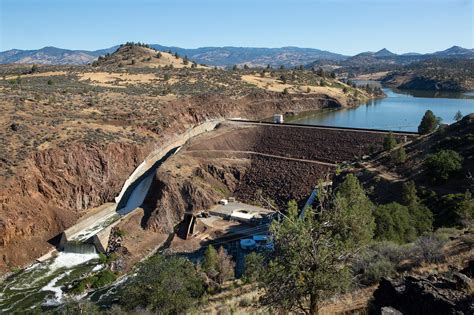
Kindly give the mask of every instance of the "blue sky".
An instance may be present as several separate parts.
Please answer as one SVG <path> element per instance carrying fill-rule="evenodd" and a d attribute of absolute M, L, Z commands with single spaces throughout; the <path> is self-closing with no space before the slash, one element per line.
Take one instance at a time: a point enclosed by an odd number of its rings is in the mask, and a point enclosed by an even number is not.
<path fill-rule="evenodd" d="M 0 0 L 0 50 L 18 49 L 35 49 L 47 46 L 54 46 L 63 48 L 91 50 L 105 48 L 128 41 L 136 41 L 189 48 L 208 46 L 226 46 L 274 47 L 293 46 L 317 48 L 345 54 L 353 54 L 363 51 L 378 50 L 384 47 L 398 53 L 414 51 L 419 52 L 431 52 L 457 45 L 469 48 L 473 47 L 474 0 L 259 0 L 127 0 Z"/>

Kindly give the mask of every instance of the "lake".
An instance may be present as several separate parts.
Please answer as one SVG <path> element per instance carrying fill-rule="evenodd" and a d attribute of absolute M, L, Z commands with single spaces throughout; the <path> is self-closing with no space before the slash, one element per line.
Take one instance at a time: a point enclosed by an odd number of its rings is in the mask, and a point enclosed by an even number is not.
<path fill-rule="evenodd" d="M 365 104 L 355 108 L 334 109 L 302 114 L 295 116 L 286 118 L 286 122 L 303 124 L 345 127 L 377 129 L 399 131 L 417 131 L 417 128 L 426 110 L 432 110 L 436 116 L 441 117 L 443 123 L 449 124 L 454 122 L 454 116 L 458 110 L 464 115 L 474 112 L 474 97 L 472 92 L 468 93 L 442 93 L 419 91 L 401 91 L 388 88 L 383 88 L 384 93 L 388 96 L 384 98 L 372 100 Z M 356 84 L 378 83 L 363 81 L 359 81 Z"/>

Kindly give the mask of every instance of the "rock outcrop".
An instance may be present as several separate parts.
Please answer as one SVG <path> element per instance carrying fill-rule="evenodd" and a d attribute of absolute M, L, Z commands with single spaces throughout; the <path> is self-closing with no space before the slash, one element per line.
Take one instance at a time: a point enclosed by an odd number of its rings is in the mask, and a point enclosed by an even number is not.
<path fill-rule="evenodd" d="M 21 265 L 46 252 L 48 245 L 47 241 L 76 222 L 79 217 L 86 213 L 86 209 L 98 206 L 105 202 L 113 200 L 120 190 L 124 181 L 137 166 L 146 156 L 151 149 L 151 145 L 140 145 L 125 143 L 112 143 L 105 146 L 89 146 L 79 143 L 75 143 L 66 148 L 52 148 L 37 152 L 25 162 L 22 174 L 3 183 L 0 196 L 0 246 L 1 250 L 0 265 L 1 270 Z"/>
<path fill-rule="evenodd" d="M 383 278 L 380 282 L 378 289 L 374 292 L 373 311 L 374 314 L 380 314 L 380 308 L 389 306 L 396 309 L 404 314 L 428 314 L 432 315 L 463 314 L 474 314 L 473 298 L 470 289 L 472 280 L 465 275 L 460 273 L 454 273 L 451 277 L 441 276 L 418 277 L 412 276 L 408 276 L 397 281 Z"/>

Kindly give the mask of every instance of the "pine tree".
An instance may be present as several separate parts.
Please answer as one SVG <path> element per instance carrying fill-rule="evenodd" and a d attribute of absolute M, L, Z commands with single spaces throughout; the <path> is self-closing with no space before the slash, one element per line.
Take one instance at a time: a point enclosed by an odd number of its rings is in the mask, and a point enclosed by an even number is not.
<path fill-rule="evenodd" d="M 439 124 L 439 120 L 437 118 L 431 110 L 427 110 L 424 115 L 418 128 L 418 132 L 423 135 L 432 132 L 437 128 Z"/>

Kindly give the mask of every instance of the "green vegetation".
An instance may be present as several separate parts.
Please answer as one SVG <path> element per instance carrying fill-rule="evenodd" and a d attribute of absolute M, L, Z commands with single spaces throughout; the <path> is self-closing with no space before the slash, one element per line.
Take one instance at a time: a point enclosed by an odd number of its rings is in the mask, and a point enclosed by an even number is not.
<path fill-rule="evenodd" d="M 215 283 L 215 287 L 222 286 L 224 282 L 234 277 L 234 271 L 235 265 L 231 258 L 222 246 L 221 246 L 217 252 L 214 247 L 210 245 L 207 248 L 204 254 L 204 258 L 202 264 L 202 269 L 205 273 L 209 280 Z"/>
<path fill-rule="evenodd" d="M 271 227 L 275 249 L 261 281 L 264 289 L 263 303 L 286 311 L 295 310 L 317 315 L 321 300 L 335 293 L 343 291 L 350 285 L 350 256 L 371 240 L 375 224 L 372 214 L 373 205 L 368 199 L 354 175 L 348 175 L 331 200 L 326 196 L 322 196 L 319 211 L 307 211 L 304 218 L 299 218 L 296 203 L 290 203 L 287 216 L 280 222 L 274 222 Z"/>
<path fill-rule="evenodd" d="M 460 121 L 463 117 L 462 113 L 460 113 L 462 112 L 458 110 L 455 115 L 454 118 L 455 121 Z"/>
<path fill-rule="evenodd" d="M 183 313 L 201 298 L 205 292 L 203 279 L 199 276 L 193 264 L 187 259 L 176 257 L 167 257 L 160 255 L 155 255 L 143 263 L 140 267 L 140 272 L 128 282 L 124 286 L 120 293 L 119 303 L 127 310 L 133 310 L 146 309 L 154 313 L 167 314 L 179 314 Z"/>
<path fill-rule="evenodd" d="M 389 151 L 393 149 L 397 145 L 397 141 L 393 133 L 390 133 L 384 138 L 383 145 L 384 150 Z"/>
<path fill-rule="evenodd" d="M 375 238 L 380 241 L 393 241 L 399 243 L 403 243 L 413 241 L 415 238 L 417 233 L 413 225 L 411 216 L 407 207 L 394 202 L 392 203 L 378 206 L 375 211 L 374 214 L 376 225 L 375 234 Z"/>
<path fill-rule="evenodd" d="M 418 128 L 418 132 L 423 135 L 434 131 L 439 125 L 439 121 L 438 119 L 431 110 L 427 110 L 424 115 Z"/>
<path fill-rule="evenodd" d="M 74 284 L 70 291 L 73 294 L 81 294 L 89 289 L 97 289 L 108 285 L 114 282 L 117 278 L 115 274 L 109 269 L 104 269 L 96 274 L 82 279 Z"/>
<path fill-rule="evenodd" d="M 474 200 L 470 191 L 468 190 L 462 194 L 448 194 L 443 196 L 436 201 L 438 211 L 435 214 L 435 221 L 437 226 L 445 226 L 468 227 L 472 225 L 474 218 Z"/>
<path fill-rule="evenodd" d="M 259 276 L 262 274 L 264 261 L 264 257 L 261 255 L 254 252 L 251 253 L 245 257 L 245 270 L 243 276 L 243 281 L 247 283 L 251 283 L 259 279 Z"/>
<path fill-rule="evenodd" d="M 391 160 L 394 164 L 401 164 L 405 162 L 407 158 L 407 155 L 405 149 L 402 147 L 401 147 L 391 152 L 390 156 Z"/>
<path fill-rule="evenodd" d="M 429 208 L 424 205 L 421 201 L 417 194 L 416 184 L 412 181 L 403 184 L 403 193 L 402 197 L 403 201 L 403 205 L 407 206 L 409 212 L 412 219 L 413 226 L 416 231 L 417 235 L 422 235 L 432 231 L 433 215 Z"/>
<path fill-rule="evenodd" d="M 424 164 L 430 177 L 435 181 L 443 182 L 449 179 L 451 175 L 461 170 L 462 168 L 463 157 L 455 151 L 451 150 L 441 150 L 436 153 L 427 156 Z"/>

